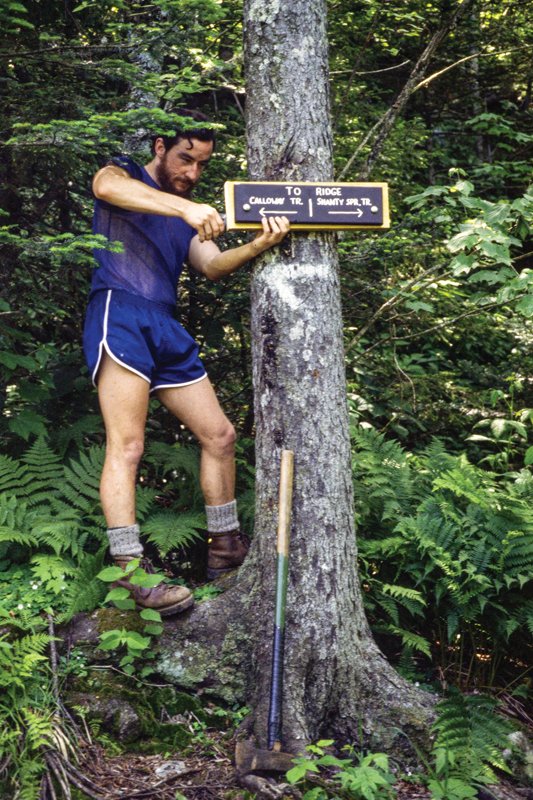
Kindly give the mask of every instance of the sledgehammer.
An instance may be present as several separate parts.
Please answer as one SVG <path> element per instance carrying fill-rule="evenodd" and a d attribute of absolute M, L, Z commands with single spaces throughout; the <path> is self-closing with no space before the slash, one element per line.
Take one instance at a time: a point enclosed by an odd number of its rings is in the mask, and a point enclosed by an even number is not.
<path fill-rule="evenodd" d="M 268 750 L 256 749 L 250 741 L 242 741 L 237 743 L 235 756 L 237 769 L 242 774 L 258 771 L 268 771 L 285 772 L 293 766 L 293 755 L 281 751 L 283 667 L 285 630 L 285 620 L 288 574 L 289 550 L 294 464 L 294 452 L 289 450 L 283 450 L 281 456 L 277 546 L 275 611 L 270 698 L 267 738 Z"/>

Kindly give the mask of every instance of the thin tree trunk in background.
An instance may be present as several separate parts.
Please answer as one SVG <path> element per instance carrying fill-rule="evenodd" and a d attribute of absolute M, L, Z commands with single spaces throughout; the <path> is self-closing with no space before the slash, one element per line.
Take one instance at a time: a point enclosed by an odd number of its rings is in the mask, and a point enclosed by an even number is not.
<path fill-rule="evenodd" d="M 346 180 L 352 165 L 359 154 L 368 143 L 372 143 L 370 152 L 362 166 L 358 170 L 356 179 L 360 181 L 368 180 L 374 165 L 380 156 L 384 145 L 397 119 L 405 108 L 410 97 L 417 85 L 424 76 L 433 57 L 442 43 L 457 24 L 458 20 L 464 15 L 473 4 L 474 0 L 464 0 L 462 4 L 457 4 L 455 10 L 443 21 L 441 26 L 433 35 L 430 41 L 418 59 L 405 85 L 389 109 L 367 134 L 359 145 L 338 176 L 338 180 Z"/>

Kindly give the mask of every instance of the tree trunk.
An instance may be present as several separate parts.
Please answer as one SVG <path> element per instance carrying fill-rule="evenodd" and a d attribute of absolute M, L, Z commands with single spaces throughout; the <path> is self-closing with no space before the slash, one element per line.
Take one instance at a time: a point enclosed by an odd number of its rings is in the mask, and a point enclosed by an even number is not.
<path fill-rule="evenodd" d="M 323 733 L 357 740 L 362 732 L 384 744 L 393 727 L 426 721 L 431 702 L 402 680 L 390 667 L 371 638 L 363 609 L 357 574 L 348 418 L 346 399 L 338 267 L 333 234 L 293 234 L 287 246 L 265 254 L 255 267 L 252 284 L 252 329 L 256 430 L 257 486 L 255 548 L 246 571 L 255 570 L 256 580 L 248 605 L 253 610 L 255 638 L 254 659 L 256 677 L 251 697 L 256 737 L 264 744 L 269 689 L 277 499 L 280 453 L 285 448 L 295 451 L 295 475 L 290 560 L 283 713 L 285 746 L 296 751 Z M 331 180 L 333 169 L 329 115 L 326 4 L 321 0 L 292 0 L 291 5 L 250 0 L 245 3 L 245 65 L 247 77 L 247 135 L 250 178 L 257 180 Z"/>
<path fill-rule="evenodd" d="M 166 639 L 159 666 L 167 677 L 179 680 L 183 667 L 196 657 L 195 641 L 214 614 L 217 628 L 207 634 L 212 653 L 210 666 L 202 663 L 203 686 L 216 693 L 234 686 L 241 700 L 238 676 L 252 712 L 248 724 L 261 747 L 266 744 L 274 602 L 275 554 L 280 455 L 283 448 L 295 452 L 295 478 L 292 516 L 283 703 L 283 746 L 292 752 L 301 751 L 308 742 L 326 735 L 397 753 L 409 749 L 407 736 L 425 744 L 433 700 L 398 676 L 377 648 L 366 621 L 357 574 L 349 433 L 346 397 L 338 267 L 334 234 L 292 234 L 288 243 L 263 255 L 256 263 L 252 283 L 252 323 L 257 463 L 256 531 L 252 549 L 233 589 L 177 624 L 184 632 Z M 245 61 L 248 78 L 247 110 L 249 171 L 253 180 L 331 180 L 332 151 L 328 109 L 328 70 L 326 36 L 326 6 L 324 0 L 292 0 L 291 5 L 250 0 L 245 3 Z"/>

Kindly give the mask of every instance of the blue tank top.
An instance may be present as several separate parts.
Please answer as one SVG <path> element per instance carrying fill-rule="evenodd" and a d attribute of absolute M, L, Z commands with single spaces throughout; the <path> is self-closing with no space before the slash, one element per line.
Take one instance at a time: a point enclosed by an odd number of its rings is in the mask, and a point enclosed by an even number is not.
<path fill-rule="evenodd" d="M 99 266 L 93 271 L 91 294 L 102 289 L 120 289 L 147 299 L 172 305 L 176 304 L 177 283 L 187 257 L 191 240 L 197 232 L 181 218 L 129 211 L 96 199 L 93 222 L 93 232 L 104 236 L 111 242 L 122 242 L 123 252 L 117 253 L 97 248 L 93 253 Z M 155 189 L 160 189 L 145 169 L 126 156 L 112 158 L 111 163 L 127 171 L 129 175 Z"/>

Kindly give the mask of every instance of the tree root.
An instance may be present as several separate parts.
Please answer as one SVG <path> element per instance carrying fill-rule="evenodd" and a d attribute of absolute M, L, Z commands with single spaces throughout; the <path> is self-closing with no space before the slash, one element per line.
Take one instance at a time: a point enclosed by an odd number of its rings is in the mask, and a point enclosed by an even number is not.
<path fill-rule="evenodd" d="M 283 800 L 286 798 L 294 798 L 294 800 L 301 800 L 302 796 L 301 792 L 293 786 L 285 783 L 278 783 L 272 778 L 265 777 L 249 774 L 240 777 L 239 781 L 243 788 L 255 793 L 257 800 Z"/>

